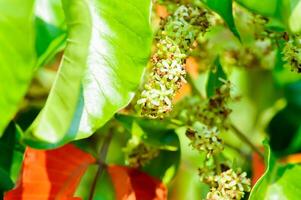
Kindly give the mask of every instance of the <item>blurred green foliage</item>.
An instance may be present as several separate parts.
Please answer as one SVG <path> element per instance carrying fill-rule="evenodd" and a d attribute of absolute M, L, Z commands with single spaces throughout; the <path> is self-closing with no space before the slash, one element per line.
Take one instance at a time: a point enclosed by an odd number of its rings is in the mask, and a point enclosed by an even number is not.
<path fill-rule="evenodd" d="M 90 6 L 105 9 L 105 13 L 101 14 L 100 10 L 89 10 L 83 5 L 79 5 L 77 13 L 72 10 L 65 14 L 60 0 L 37 0 L 34 8 L 34 1 L 0 0 L 0 80 L 0 105 L 1 109 L 0 120 L 0 158 L 0 198 L 4 191 L 11 189 L 16 181 L 22 160 L 25 145 L 22 131 L 11 120 L 15 121 L 24 130 L 32 126 L 29 132 L 35 141 L 27 143 L 40 148 L 56 147 L 76 139 L 81 139 L 76 144 L 96 156 L 101 142 L 108 131 L 107 127 L 98 130 L 96 135 L 84 140 L 118 111 L 129 103 L 140 82 L 150 51 L 151 31 L 149 21 L 150 11 L 149 7 L 150 1 L 131 1 L 133 5 L 128 2 L 98 0 L 87 2 Z M 196 58 L 198 67 L 198 77 L 190 79 L 189 84 L 193 84 L 192 94 L 211 97 L 221 84 L 220 78 L 231 81 L 234 86 L 232 92 L 235 100 L 230 104 L 232 111 L 230 119 L 256 146 L 261 146 L 263 138 L 268 138 L 269 144 L 265 143 L 267 169 L 264 175 L 251 192 L 250 199 L 270 199 L 274 197 L 293 200 L 300 197 L 300 164 L 282 164 L 278 160 L 286 156 L 301 152 L 301 75 L 293 72 L 285 66 L 282 52 L 287 38 L 277 37 L 284 32 L 291 34 L 301 33 L 301 2 L 297 0 L 245 0 L 227 1 L 206 0 L 190 2 L 203 6 L 214 12 L 213 26 L 206 34 L 198 36 L 198 43 L 190 54 Z M 134 115 L 116 114 L 112 123 L 118 124 L 108 154 L 107 162 L 126 166 L 124 149 L 128 140 L 140 131 L 139 140 L 160 149 L 160 154 L 140 169 L 158 178 L 168 185 L 170 199 L 176 200 L 205 198 L 209 188 L 198 179 L 197 170 L 203 163 L 205 156 L 193 150 L 188 139 L 185 135 L 186 127 L 180 122 L 168 119 L 162 120 L 148 120 Z M 221 160 L 227 160 L 234 168 L 239 166 L 252 175 L 251 149 L 239 140 L 230 129 L 220 133 L 225 143 L 225 149 Z M 109 177 L 106 172 L 97 182 L 96 199 L 113 199 L 115 194 Z M 76 194 L 86 199 L 98 166 L 92 165 L 83 178 Z M 97 109 L 96 115 L 87 113 L 87 132 L 77 135 L 83 122 L 81 118 L 84 108 Z M 67 26 L 68 19 L 71 21 L 84 20 L 84 25 L 75 30 L 72 24 Z M 160 1 L 162 5 L 167 5 L 170 12 L 178 5 L 172 1 Z M 256 21 L 258 15 L 268 19 L 268 23 L 259 25 Z M 57 73 L 57 70 L 63 51 L 65 60 Z M 70 8 L 71 3 L 65 0 L 65 10 Z M 82 68 L 72 80 L 76 67 Z M 260 39 L 262 31 L 266 34 L 275 33 Z M 34 126 L 47 130 L 41 131 L 32 130 Z M 53 128 L 54 137 L 50 137 L 49 127 Z M 153 16 L 153 28 L 159 19 Z M 94 65 L 104 71 L 94 72 Z M 54 95 L 58 95 L 56 101 L 49 101 Z M 109 47 L 105 53 L 101 51 L 107 44 Z M 61 86 L 57 85 L 58 79 L 62 81 Z M 125 50 L 130 51 L 130 55 L 125 55 Z M 73 43 L 80 44 L 74 49 Z M 91 74 L 83 79 L 83 74 Z M 181 4 L 188 1 L 176 1 Z M 61 72 L 67 66 L 68 70 Z M 108 28 L 111 32 L 106 34 Z"/>

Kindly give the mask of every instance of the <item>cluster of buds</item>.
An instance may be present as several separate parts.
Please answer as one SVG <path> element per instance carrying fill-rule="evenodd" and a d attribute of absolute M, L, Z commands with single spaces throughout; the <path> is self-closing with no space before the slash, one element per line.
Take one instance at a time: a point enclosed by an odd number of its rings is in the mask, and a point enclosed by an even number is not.
<path fill-rule="evenodd" d="M 182 109 L 175 113 L 175 117 L 189 125 L 196 121 L 200 122 L 210 128 L 216 127 L 220 130 L 227 129 L 228 125 L 228 117 L 232 110 L 228 107 L 228 103 L 231 99 L 231 93 L 232 84 L 228 81 L 221 80 L 224 82 L 222 86 L 216 89 L 215 95 L 206 100 L 203 100 L 198 98 L 194 98 L 184 99 L 178 106 Z"/>
<path fill-rule="evenodd" d="M 187 5 L 187 6 L 182 5 L 177 9 L 173 15 L 168 17 L 164 24 L 160 33 L 163 36 L 167 36 L 175 42 L 181 50 L 181 51 L 186 53 L 190 51 L 194 41 L 196 40 L 197 36 L 201 33 L 203 34 L 208 31 L 209 27 L 210 27 L 210 23 L 208 19 L 210 18 L 210 13 L 206 10 L 202 8 Z"/>
<path fill-rule="evenodd" d="M 210 127 L 216 126 L 220 129 L 226 128 L 227 126 L 226 122 L 231 111 L 227 104 L 231 98 L 231 94 L 230 93 L 232 85 L 231 85 L 230 81 L 224 81 L 224 84 L 220 87 L 216 89 L 216 91 L 215 95 L 210 98 L 209 99 L 205 108 L 204 107 L 200 113 L 198 113 L 198 115 L 199 121 L 203 122 L 205 124 Z"/>
<path fill-rule="evenodd" d="M 159 155 L 160 151 L 159 149 L 151 146 L 145 143 L 141 142 L 138 145 L 132 148 L 126 148 L 125 151 L 126 158 L 125 158 L 127 165 L 131 166 L 129 167 L 137 168 L 145 166 L 148 162 Z"/>
<path fill-rule="evenodd" d="M 166 37 L 165 39 L 161 39 L 157 44 L 157 49 L 156 53 L 152 57 L 152 71 L 148 81 L 145 85 L 140 97 L 137 102 L 138 105 L 141 105 L 141 114 L 148 117 L 153 118 L 163 118 L 165 114 L 172 110 L 172 100 L 175 95 L 176 91 L 178 91 L 185 80 L 186 70 L 185 72 L 184 66 L 185 56 L 174 43 L 173 41 Z"/>
<path fill-rule="evenodd" d="M 269 69 L 273 67 L 274 66 L 275 54 L 272 41 L 270 40 L 258 40 L 251 46 L 247 46 L 233 49 L 225 51 L 223 54 L 224 65 L 231 66 L 243 67 L 249 69 L 253 69 L 257 68 L 264 69 Z"/>
<path fill-rule="evenodd" d="M 152 70 L 148 80 L 144 87 L 140 97 L 136 103 L 141 106 L 141 114 L 150 118 L 162 118 L 172 110 L 172 100 L 176 93 L 180 88 L 185 79 L 186 72 L 184 66 L 187 52 L 190 50 L 199 33 L 207 31 L 209 24 L 207 17 L 207 12 L 199 8 L 188 6 L 181 6 L 175 11 L 174 15 L 168 17 L 158 34 L 158 38 L 160 38 L 156 46 L 156 50 L 151 60 L 151 64 Z"/>
<path fill-rule="evenodd" d="M 229 169 L 214 177 L 214 181 L 209 193 L 207 195 L 206 199 L 209 200 L 234 200 L 232 199 L 238 200 L 242 199 L 244 196 L 245 192 L 249 192 L 251 188 L 251 184 L 250 180 L 245 176 L 247 176 L 246 172 L 241 173 L 239 172 L 236 173 L 233 169 Z"/>
<path fill-rule="evenodd" d="M 290 66 L 292 71 L 299 73 L 301 73 L 301 39 L 297 37 L 293 39 L 289 39 L 286 43 L 283 49 L 283 59 L 286 63 L 287 66 Z"/>
<path fill-rule="evenodd" d="M 255 14 L 253 14 L 253 18 L 252 18 L 251 22 L 254 26 L 254 33 L 255 39 L 260 40 L 265 40 L 265 39 L 270 37 L 272 33 L 272 32 L 266 29 L 265 27 L 269 21 L 269 19 L 261 15 Z"/>
<path fill-rule="evenodd" d="M 204 126 L 201 131 L 196 131 L 191 129 L 187 129 L 186 134 L 186 135 L 190 140 L 191 141 L 190 145 L 195 149 L 201 152 L 205 152 L 206 154 L 207 159 L 216 154 L 221 152 L 224 149 L 222 139 L 218 136 L 219 133 L 216 127 L 212 128 L 209 129 L 208 127 Z"/>

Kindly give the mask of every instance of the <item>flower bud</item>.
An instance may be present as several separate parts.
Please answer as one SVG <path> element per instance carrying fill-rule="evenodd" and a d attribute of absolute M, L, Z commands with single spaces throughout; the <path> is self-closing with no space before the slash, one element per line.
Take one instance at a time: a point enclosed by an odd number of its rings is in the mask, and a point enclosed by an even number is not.
<path fill-rule="evenodd" d="M 245 192 L 249 192 L 251 188 L 251 184 L 250 180 L 245 176 L 247 175 L 244 171 L 243 173 L 237 172 L 237 173 L 232 170 L 234 169 L 229 169 L 214 177 L 214 181 L 216 185 L 216 187 L 212 187 L 207 195 L 207 200 L 226 200 L 224 199 L 230 200 L 234 199 L 239 200 L 243 198 L 245 193 Z"/>
<path fill-rule="evenodd" d="M 186 135 L 191 141 L 190 145 L 195 149 L 199 151 L 207 153 L 206 154 L 207 158 L 211 157 L 211 156 L 221 152 L 224 149 L 222 140 L 221 139 L 218 135 L 219 133 L 216 127 L 209 129 L 208 127 L 204 126 L 202 131 L 196 131 L 191 129 L 187 129 L 186 134 Z"/>

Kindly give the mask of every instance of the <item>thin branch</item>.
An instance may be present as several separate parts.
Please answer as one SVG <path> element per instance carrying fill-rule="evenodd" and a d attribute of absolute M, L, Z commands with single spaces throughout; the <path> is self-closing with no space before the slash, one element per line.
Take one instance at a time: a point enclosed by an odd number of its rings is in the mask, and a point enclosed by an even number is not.
<path fill-rule="evenodd" d="M 99 153 L 98 160 L 98 166 L 99 166 L 96 174 L 93 181 L 90 192 L 89 199 L 89 200 L 93 200 L 93 198 L 95 191 L 98 178 L 101 177 L 106 166 L 105 162 L 107 154 L 111 140 L 113 136 L 114 131 L 110 130 L 108 134 L 105 138 L 103 142 L 102 148 L 101 149 Z"/>
<path fill-rule="evenodd" d="M 213 156 L 215 167 L 216 165 L 216 172 L 217 174 L 221 174 L 222 172 L 221 167 L 218 156 L 216 155 L 214 156 Z"/>
<path fill-rule="evenodd" d="M 254 151 L 262 158 L 264 158 L 264 156 L 262 152 L 246 137 L 245 134 L 242 133 L 235 125 L 231 124 L 231 127 L 234 132 L 237 136 L 238 137 L 246 144 Z"/>

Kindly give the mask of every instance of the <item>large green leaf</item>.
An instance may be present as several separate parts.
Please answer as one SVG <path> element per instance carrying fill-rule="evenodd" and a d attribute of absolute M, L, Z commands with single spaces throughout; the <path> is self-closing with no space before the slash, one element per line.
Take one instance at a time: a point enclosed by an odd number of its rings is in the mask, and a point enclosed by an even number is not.
<path fill-rule="evenodd" d="M 235 25 L 234 19 L 233 17 L 232 0 L 205 0 L 205 2 L 209 7 L 210 8 L 217 13 L 223 18 L 230 29 L 235 36 L 240 40 L 241 40 L 240 35 Z"/>
<path fill-rule="evenodd" d="M 128 1 L 108 0 L 62 0 L 66 18 L 68 33 L 67 43 L 63 58 L 56 79 L 45 106 L 32 125 L 26 133 L 25 140 L 28 144 L 38 148 L 53 148 L 71 141 L 88 137 L 112 117 L 114 113 L 127 105 L 131 100 L 140 83 L 144 69 L 149 58 L 152 32 L 150 26 L 150 0 L 132 0 Z"/>
<path fill-rule="evenodd" d="M 301 166 L 296 164 L 282 164 L 277 162 L 275 158 L 272 154 L 268 146 L 267 142 L 265 143 L 266 151 L 266 163 L 267 167 L 264 174 L 255 185 L 252 190 L 250 195 L 249 200 L 267 200 L 278 199 L 296 200 L 300 199 L 301 191 Z"/>
<path fill-rule="evenodd" d="M 1 110 L 0 117 L 0 137 L 3 133 L 3 131 L 16 112 L 21 100 L 25 93 L 31 79 L 35 65 L 35 50 L 34 41 L 35 37 L 34 30 L 34 18 L 33 13 L 34 0 L 0 0 L 0 75 L 1 82 L 0 87 L 0 106 Z"/>

